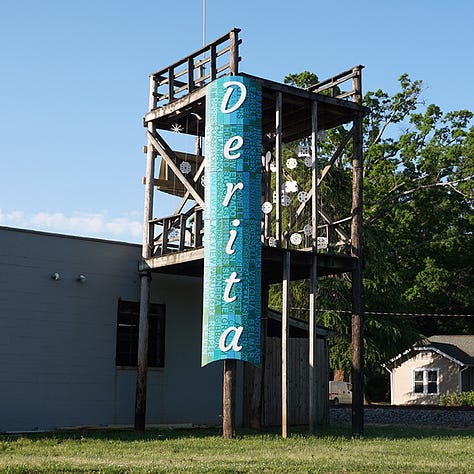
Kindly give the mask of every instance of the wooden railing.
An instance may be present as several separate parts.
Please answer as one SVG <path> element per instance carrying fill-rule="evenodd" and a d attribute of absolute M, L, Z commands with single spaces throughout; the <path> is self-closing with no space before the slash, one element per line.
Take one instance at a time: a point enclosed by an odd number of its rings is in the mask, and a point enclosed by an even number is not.
<path fill-rule="evenodd" d="M 233 75 L 238 73 L 239 53 L 239 46 L 241 42 L 238 37 L 239 29 L 234 29 L 225 35 L 177 62 L 161 70 L 151 74 L 154 84 L 154 101 L 153 108 L 165 105 L 182 97 L 224 75 Z"/>
<path fill-rule="evenodd" d="M 359 65 L 309 87 L 308 90 L 318 93 L 328 93 L 333 97 L 343 99 L 347 99 L 361 104 L 362 98 L 362 70 L 365 66 Z M 341 86 L 351 80 L 351 89 L 347 91 L 343 91 L 340 86 Z"/>
<path fill-rule="evenodd" d="M 204 233 L 202 217 L 202 209 L 197 210 L 193 209 L 185 213 L 155 219 L 151 222 L 157 234 L 153 242 L 153 256 L 157 257 L 176 252 L 182 252 L 199 248 L 203 246 L 203 239 Z M 345 233 L 350 234 L 350 228 L 343 228 L 344 224 L 350 224 L 350 216 L 348 218 L 333 222 L 326 222 L 318 226 L 317 248 L 319 252 L 328 253 L 337 253 L 344 252 L 350 244 L 350 238 L 345 236 Z M 298 247 L 289 246 L 300 250 L 306 250 L 311 248 L 311 237 L 306 235 L 302 230 L 300 232 L 303 238 L 301 243 Z M 262 236 L 262 242 L 269 246 L 269 244 Z"/>
<path fill-rule="evenodd" d="M 161 256 L 169 253 L 189 250 L 202 247 L 203 243 L 203 231 L 202 210 L 194 208 L 184 213 L 176 214 L 171 216 L 155 219 L 151 223 L 157 231 L 161 226 L 161 232 L 154 238 L 153 245 L 153 256 Z"/>

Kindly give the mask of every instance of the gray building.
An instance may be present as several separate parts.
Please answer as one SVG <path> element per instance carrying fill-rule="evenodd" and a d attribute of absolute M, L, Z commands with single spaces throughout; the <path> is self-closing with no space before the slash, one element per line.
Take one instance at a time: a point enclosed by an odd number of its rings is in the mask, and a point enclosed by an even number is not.
<path fill-rule="evenodd" d="M 141 246 L 87 238 L 81 238 L 0 227 L 0 432 L 20 430 L 47 430 L 65 426 L 133 424 L 136 376 L 136 346 L 139 291 L 138 263 L 141 257 Z M 150 367 L 148 374 L 147 423 L 152 424 L 219 424 L 222 402 L 222 375 L 219 363 L 200 368 L 202 278 L 154 274 L 150 323 Z"/>

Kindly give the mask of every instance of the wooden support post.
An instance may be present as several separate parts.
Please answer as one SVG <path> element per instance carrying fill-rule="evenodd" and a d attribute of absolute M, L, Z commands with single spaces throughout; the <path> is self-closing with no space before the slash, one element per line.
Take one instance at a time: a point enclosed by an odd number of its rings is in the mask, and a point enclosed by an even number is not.
<path fill-rule="evenodd" d="M 139 323 L 138 349 L 137 372 L 135 410 L 135 417 L 134 428 L 138 431 L 144 431 L 146 427 L 146 410 L 147 376 L 148 346 L 148 337 L 149 327 L 148 322 L 149 302 L 151 275 L 149 271 L 142 271 L 140 274 L 140 300 Z"/>
<path fill-rule="evenodd" d="M 281 202 L 282 174 L 282 94 L 280 91 L 277 96 L 276 104 L 275 125 L 276 136 L 275 137 L 276 173 L 276 180 L 275 185 L 276 189 L 275 218 L 275 224 L 276 234 L 275 236 L 278 248 L 282 246 L 282 212 L 281 210 L 282 206 Z"/>
<path fill-rule="evenodd" d="M 357 258 L 356 268 L 352 273 L 352 379 L 353 389 L 352 412 L 352 435 L 361 436 L 364 430 L 364 409 L 363 405 L 364 395 L 364 370 L 363 347 L 363 283 L 362 279 L 363 267 L 362 234 L 363 176 L 362 141 L 362 117 L 358 117 L 354 123 L 353 154 L 352 210 L 351 239 L 351 255 Z"/>
<path fill-rule="evenodd" d="M 194 57 L 190 56 L 187 61 L 187 66 L 188 72 L 187 70 L 188 83 L 187 85 L 188 89 L 188 93 L 192 92 L 193 91 L 195 87 L 194 76 L 194 63 L 193 58 Z"/>
<path fill-rule="evenodd" d="M 288 341 L 289 334 L 288 331 L 289 325 L 288 321 L 290 310 L 290 268 L 291 262 L 290 251 L 287 249 L 284 254 L 283 267 L 282 309 L 282 314 L 281 327 L 282 331 L 281 352 L 281 374 L 282 406 L 282 437 L 287 439 L 288 433 L 288 356 L 289 352 Z"/>
<path fill-rule="evenodd" d="M 231 75 L 238 75 L 239 53 L 239 41 L 238 37 L 239 29 L 234 29 L 229 32 L 230 42 L 229 48 L 230 50 L 230 56 L 229 63 L 230 71 Z"/>
<path fill-rule="evenodd" d="M 225 359 L 224 364 L 223 391 L 223 435 L 224 439 L 230 439 L 235 437 L 235 390 L 236 370 L 237 364 L 235 359 Z"/>
<path fill-rule="evenodd" d="M 317 183 L 318 179 L 317 175 L 318 171 L 317 162 L 317 132 L 318 128 L 317 117 L 317 102 L 313 100 L 312 107 L 312 132 L 311 136 L 312 156 L 312 193 L 311 197 L 312 201 L 312 220 L 311 224 L 312 228 L 312 259 L 310 279 L 309 324 L 309 408 L 309 432 L 312 434 L 316 433 L 318 402 L 318 383 L 317 376 L 318 372 L 317 347 L 317 334 L 316 330 L 317 318 L 317 307 L 316 303 L 317 287 L 317 224 L 318 206 L 317 195 L 318 188 Z"/>
<path fill-rule="evenodd" d="M 140 303 L 138 349 L 137 374 L 135 408 L 135 430 L 145 430 L 146 412 L 147 374 L 148 350 L 148 319 L 151 275 L 150 271 L 143 271 L 140 275 Z M 146 176 L 144 206 L 144 223 L 142 249 L 142 258 L 146 259 L 152 256 L 153 240 L 154 234 L 153 213 L 154 179 L 156 152 L 151 143 L 148 139 L 147 144 L 146 167 Z M 156 106 L 155 91 L 155 80 L 154 76 L 150 76 L 149 110 L 152 110 Z M 153 134 L 153 126 L 150 122 L 148 125 L 148 131 Z"/>
<path fill-rule="evenodd" d="M 362 70 L 365 66 L 360 65 L 353 68 L 352 71 L 354 75 L 352 80 L 353 86 L 354 95 L 353 96 L 353 101 L 357 103 L 362 103 Z"/>
<path fill-rule="evenodd" d="M 216 52 L 216 47 L 213 43 L 210 47 L 210 62 L 209 60 L 210 68 L 210 82 L 214 81 L 215 80 L 217 75 L 216 66 L 216 57 L 217 59 Z"/>
<path fill-rule="evenodd" d="M 174 68 L 170 67 L 168 70 L 168 101 L 171 102 L 174 100 Z"/>
<path fill-rule="evenodd" d="M 310 434 L 315 434 L 317 430 L 318 392 L 318 364 L 321 362 L 317 360 L 317 335 L 316 331 L 317 317 L 317 312 L 316 308 L 317 302 L 317 257 L 314 253 L 312 260 L 310 279 L 309 310 L 309 376 L 308 380 L 309 398 L 308 408 L 309 412 L 309 430 Z"/>
<path fill-rule="evenodd" d="M 265 376 L 266 352 L 266 339 L 268 315 L 269 287 L 269 284 L 262 276 L 261 287 L 261 331 L 260 348 L 261 358 L 260 367 L 252 367 L 253 379 L 253 385 L 250 403 L 250 418 L 249 427 L 256 429 L 260 429 L 262 424 L 262 419 L 263 415 L 262 411 L 265 386 L 264 382 Z"/>
<path fill-rule="evenodd" d="M 202 246 L 203 240 L 203 236 L 201 232 L 202 228 L 203 221 L 202 208 L 201 210 L 200 208 L 195 210 L 194 216 L 194 220 L 193 224 L 194 228 L 194 248 L 197 248 Z"/>

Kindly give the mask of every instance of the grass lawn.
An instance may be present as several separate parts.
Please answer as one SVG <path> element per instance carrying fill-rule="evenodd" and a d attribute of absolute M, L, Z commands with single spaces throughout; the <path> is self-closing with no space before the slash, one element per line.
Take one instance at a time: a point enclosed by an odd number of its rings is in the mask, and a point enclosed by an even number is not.
<path fill-rule="evenodd" d="M 218 430 L 203 429 L 162 431 L 156 430 L 139 433 L 131 431 L 92 431 L 9 436 L 0 436 L 0 473 L 179 473 L 373 473 L 474 473 L 474 430 L 459 430 L 388 427 L 366 427 L 364 438 L 351 439 L 349 427 L 333 426 L 316 436 L 310 436 L 296 429 L 286 441 L 276 432 L 257 433 L 252 431 L 241 431 L 235 440 L 223 440 Z"/>

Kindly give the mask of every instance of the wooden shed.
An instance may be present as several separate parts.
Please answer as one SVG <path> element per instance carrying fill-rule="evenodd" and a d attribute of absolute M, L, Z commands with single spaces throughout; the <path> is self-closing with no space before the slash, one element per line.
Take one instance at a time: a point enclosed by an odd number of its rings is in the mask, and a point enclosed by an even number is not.
<path fill-rule="evenodd" d="M 243 423 L 248 426 L 273 426 L 281 424 L 282 403 L 281 390 L 282 373 L 281 368 L 281 313 L 269 309 L 267 319 L 263 370 L 247 365 L 244 374 Z M 293 425 L 303 425 L 308 423 L 308 414 L 309 410 L 308 401 L 309 388 L 308 357 L 308 347 L 309 327 L 308 322 L 297 318 L 289 317 L 289 358 L 288 371 L 289 377 L 288 424 Z M 318 399 L 317 424 L 329 424 L 328 382 L 329 378 L 329 347 L 332 331 L 321 326 L 317 326 L 317 379 L 318 383 L 316 389 Z M 260 398 L 254 396 L 256 390 L 260 390 L 261 394 Z"/>

